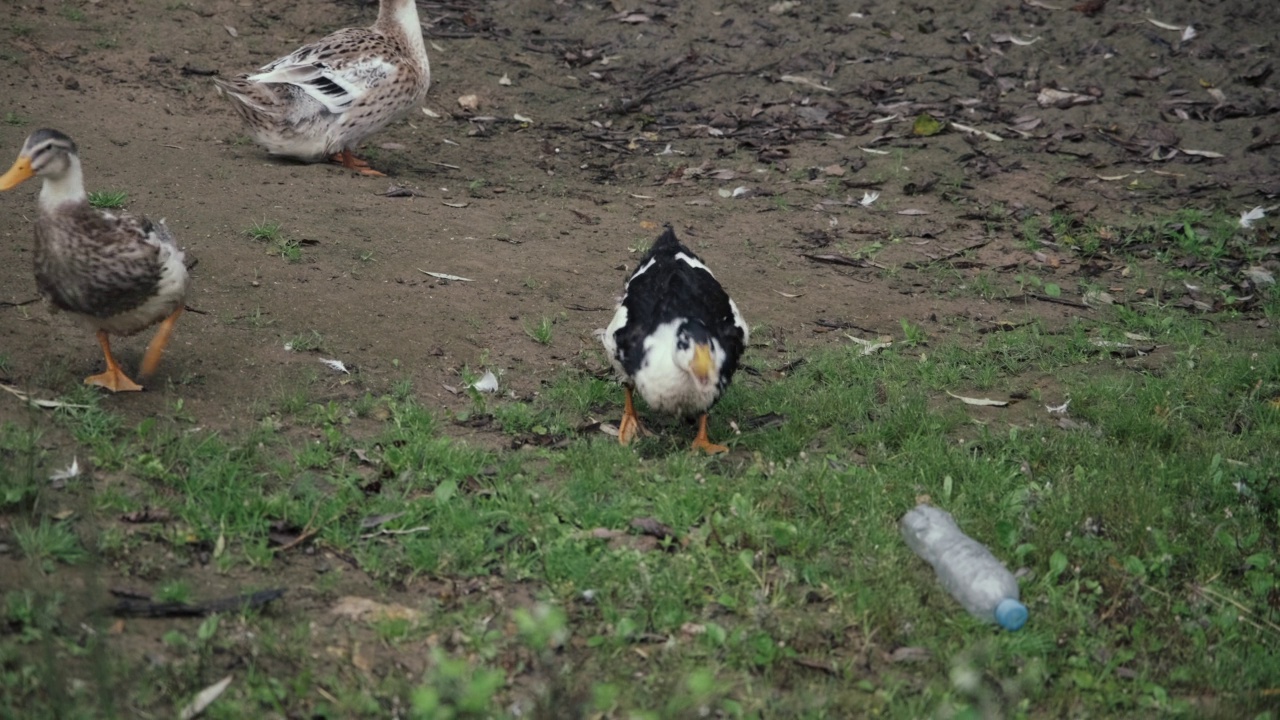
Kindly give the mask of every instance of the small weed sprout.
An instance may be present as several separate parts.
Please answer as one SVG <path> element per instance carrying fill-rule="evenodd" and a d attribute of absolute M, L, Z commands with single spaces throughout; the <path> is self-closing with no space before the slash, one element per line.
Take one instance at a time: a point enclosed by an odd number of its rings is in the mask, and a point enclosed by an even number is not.
<path fill-rule="evenodd" d="M 542 345 L 550 345 L 552 341 L 554 321 L 550 318 L 545 316 L 534 326 L 525 325 L 525 333 L 536 342 Z"/>
<path fill-rule="evenodd" d="M 127 197 L 127 193 L 120 191 L 95 191 L 89 193 L 89 202 L 92 207 L 103 209 L 113 209 L 122 208 L 125 204 Z"/>

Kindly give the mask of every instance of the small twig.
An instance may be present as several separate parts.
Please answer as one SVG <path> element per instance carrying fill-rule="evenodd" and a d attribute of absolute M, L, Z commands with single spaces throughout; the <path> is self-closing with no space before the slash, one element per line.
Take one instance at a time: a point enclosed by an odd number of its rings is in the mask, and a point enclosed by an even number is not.
<path fill-rule="evenodd" d="M 379 529 L 378 531 L 361 535 L 361 539 L 370 539 L 376 537 L 385 535 L 389 536 L 413 534 L 427 531 L 431 528 L 425 525 L 413 528 L 397 530 L 387 529 Z"/>
<path fill-rule="evenodd" d="M 926 262 L 921 263 L 911 262 L 905 263 L 902 267 L 912 269 L 918 269 L 930 263 L 945 261 L 956 257 L 969 251 L 979 249 L 989 244 L 992 240 L 988 239 L 958 249 L 939 256 L 933 256 L 923 251 L 919 251 L 930 259 Z"/>
<path fill-rule="evenodd" d="M 640 97 L 623 102 L 615 112 L 619 114 L 628 113 L 642 105 L 654 96 L 680 88 L 690 84 L 725 75 L 733 75 L 744 76 L 753 75 L 771 68 L 778 64 L 777 60 L 752 69 L 744 70 L 721 70 L 693 76 L 645 91 Z"/>
<path fill-rule="evenodd" d="M 39 302 L 41 298 L 37 297 L 32 299 L 19 302 L 0 302 L 0 307 L 21 307 Z"/>
<path fill-rule="evenodd" d="M 319 528 L 313 527 L 320 510 L 319 505 L 315 509 L 311 518 L 298 536 L 292 540 L 275 549 L 275 553 L 282 553 L 294 548 L 316 536 L 319 532 Z"/>

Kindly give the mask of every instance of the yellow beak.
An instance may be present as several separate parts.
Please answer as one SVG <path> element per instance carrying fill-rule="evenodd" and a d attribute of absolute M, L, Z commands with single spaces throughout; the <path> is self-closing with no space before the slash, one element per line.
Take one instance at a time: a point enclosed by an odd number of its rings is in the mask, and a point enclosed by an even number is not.
<path fill-rule="evenodd" d="M 34 171 L 29 157 L 20 155 L 11 168 L 2 176 L 0 176 L 0 191 L 9 190 L 35 175 Z"/>
<path fill-rule="evenodd" d="M 705 344 L 697 344 L 694 348 L 694 356 L 690 364 L 690 370 L 700 382 L 705 383 L 708 381 L 712 368 L 712 358 L 710 346 Z"/>

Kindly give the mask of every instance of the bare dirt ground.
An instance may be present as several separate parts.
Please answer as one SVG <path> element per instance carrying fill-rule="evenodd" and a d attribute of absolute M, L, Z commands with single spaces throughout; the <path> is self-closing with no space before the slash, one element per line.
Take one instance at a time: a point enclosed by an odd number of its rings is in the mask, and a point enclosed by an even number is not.
<path fill-rule="evenodd" d="M 1279 26 L 1268 2 L 1112 2 L 1093 16 L 1045 4 L 982 0 L 970 3 L 503 1 L 419 2 L 435 78 L 425 109 L 370 140 L 365 153 L 389 178 L 359 178 L 336 166 L 278 162 L 249 142 L 208 76 L 246 71 L 337 28 L 371 23 L 377 3 L 342 0 L 9 2 L 0 26 L 0 151 L 8 163 L 34 128 L 57 127 L 79 142 L 89 190 L 125 190 L 130 211 L 164 219 L 198 260 L 189 306 L 158 375 L 145 393 L 109 398 L 110 406 L 134 421 L 169 411 L 179 399 L 199 426 L 236 432 L 254 423 L 254 409 L 303 379 L 321 375 L 332 398 L 350 397 L 409 378 L 425 404 L 461 408 L 466 402 L 443 387 L 459 385 L 461 368 L 493 367 L 522 396 L 566 366 L 603 367 L 592 330 L 605 325 L 628 268 L 666 222 L 709 261 L 758 332 L 748 362 L 765 366 L 857 336 L 900 335 L 903 318 L 937 338 L 980 339 L 995 323 L 1042 319 L 1049 329 L 1088 314 L 1080 282 L 1103 286 L 1121 303 L 1155 292 L 1194 311 L 1196 300 L 1182 286 L 1159 287 L 1120 259 L 1083 260 L 1047 230 L 1031 234 L 1052 243 L 1034 253 L 1023 231 L 1064 221 L 1120 224 L 1192 207 L 1230 212 L 1274 204 L 1280 189 L 1280 99 L 1272 69 Z M 49 398 L 76 385 L 102 363 L 92 336 L 36 305 L 31 260 L 36 181 L 0 198 L 0 354 L 8 359 L 5 381 Z M 255 222 L 277 223 L 296 248 L 295 260 L 244 233 Z M 1063 288 L 1059 298 L 1018 291 L 1017 275 L 1034 275 Z M 940 135 L 912 134 L 921 112 L 954 124 Z M 537 344 L 526 331 L 546 317 L 555 323 L 550 345 Z M 120 344 L 122 362 L 136 368 L 145 338 Z M 334 374 L 317 360 L 341 358 L 354 376 Z M 1269 332 L 1246 307 L 1241 332 Z M 0 398 L 0 421 L 26 411 Z M 459 275 L 473 282 L 440 281 L 420 271 Z M 478 109 L 460 107 L 463 95 L 477 95 Z"/>

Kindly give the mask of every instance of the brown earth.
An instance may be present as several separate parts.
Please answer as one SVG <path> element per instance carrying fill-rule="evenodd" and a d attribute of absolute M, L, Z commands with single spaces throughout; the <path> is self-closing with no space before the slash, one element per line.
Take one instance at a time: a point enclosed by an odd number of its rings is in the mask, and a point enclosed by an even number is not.
<path fill-rule="evenodd" d="M 427 405 L 465 406 L 443 386 L 458 386 L 462 368 L 492 367 L 522 397 L 566 366 L 604 367 L 592 330 L 604 326 L 635 254 L 668 223 L 710 263 L 758 332 L 747 362 L 776 364 L 811 349 L 849 344 L 844 334 L 901 336 L 903 318 L 935 338 L 980 339 L 998 323 L 1042 319 L 1050 329 L 1095 313 L 1081 302 L 1081 281 L 1107 288 L 1122 303 L 1155 292 L 1193 306 L 1181 285 L 1163 287 L 1119 258 L 1082 258 L 1053 233 L 1031 231 L 1047 244 L 1035 255 L 1022 233 L 1057 216 L 1116 225 L 1192 207 L 1233 213 L 1274 202 L 1280 187 L 1280 100 L 1272 74 L 1278 17 L 1265 1 L 1110 3 L 1094 17 L 1037 3 L 674 2 L 420 2 L 435 78 L 425 109 L 368 141 L 365 155 L 390 178 L 365 179 L 333 165 L 303 165 L 271 159 L 251 143 L 207 76 L 246 71 L 337 28 L 371 23 L 377 6 L 368 2 L 92 0 L 68 3 L 11 2 L 0 26 L 0 147 L 13 155 L 36 127 L 60 128 L 79 143 L 89 189 L 126 191 L 129 210 L 164 219 L 199 261 L 188 312 L 149 391 L 107 400 L 131 422 L 169 411 L 178 400 L 201 427 L 237 431 L 253 424 L 255 409 L 307 378 L 324 377 L 329 398 L 351 397 L 407 378 Z M 0 355 L 8 360 L 5 382 L 53 398 L 99 368 L 102 358 L 90 334 L 32 303 L 32 221 L 37 181 L 0 197 Z M 261 221 L 281 223 L 285 237 L 302 244 L 295 262 L 245 234 Z M 1020 295 L 1015 276 L 1026 273 L 1061 285 L 1066 303 Z M 953 127 L 931 138 L 912 135 L 913 120 L 922 113 L 999 136 L 991 138 Z M 1046 88 L 1078 93 L 1079 105 L 1043 107 L 1036 98 Z M 544 317 L 556 321 L 550 345 L 537 344 L 525 332 Z M 145 338 L 122 342 L 121 361 L 136 368 Z M 23 416 L 18 402 L 0 395 L 0 422 Z M 285 343 L 302 336 L 319 344 L 319 351 L 290 352 Z M 317 360 L 344 360 L 354 376 L 338 375 Z M 1190 40 L 1149 20 L 1196 28 Z M 464 276 L 473 282 L 437 281 L 420 270 Z M 458 97 L 478 95 L 478 110 L 463 111 Z M 844 256 L 848 265 L 817 261 L 806 256 Z M 412 196 L 388 197 L 390 187 L 412 188 Z M 867 191 L 881 194 L 868 208 L 859 203 Z"/>

